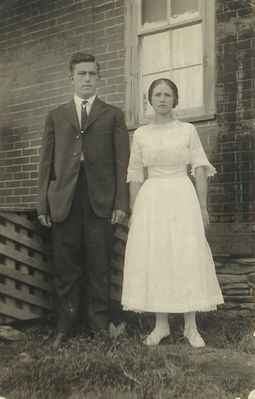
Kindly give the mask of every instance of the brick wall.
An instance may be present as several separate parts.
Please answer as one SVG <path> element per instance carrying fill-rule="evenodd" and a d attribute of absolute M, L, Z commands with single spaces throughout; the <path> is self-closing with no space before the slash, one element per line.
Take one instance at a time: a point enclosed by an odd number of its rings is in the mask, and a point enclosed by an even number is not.
<path fill-rule="evenodd" d="M 210 188 L 210 202 L 212 224 L 210 232 L 211 243 L 215 251 L 239 254 L 251 254 L 254 250 L 255 215 L 254 211 L 255 199 L 255 188 L 254 184 L 255 168 L 254 126 L 255 118 L 254 103 L 255 95 L 255 41 L 254 36 L 255 2 L 243 0 L 229 0 L 225 1 L 217 1 L 216 22 L 216 57 L 217 73 L 216 102 L 217 106 L 216 115 L 216 135 L 213 144 L 208 147 L 211 159 L 219 172 Z"/>
<path fill-rule="evenodd" d="M 124 108 L 124 0 L 2 0 L 0 6 L 0 103 L 1 109 L 0 134 L 0 209 L 34 209 L 36 201 L 38 159 L 40 142 L 46 112 L 52 107 L 69 100 L 72 93 L 72 88 L 68 76 L 68 59 L 73 52 L 82 49 L 89 51 L 95 54 L 101 63 L 102 79 L 99 95 L 105 100 Z M 219 172 L 209 185 L 209 204 L 212 222 L 208 235 L 214 253 L 248 254 L 255 253 L 255 232 L 254 207 L 255 203 L 254 142 L 254 73 L 255 46 L 254 31 L 255 9 L 249 3 L 254 4 L 255 0 L 216 0 L 216 104 L 217 112 L 215 120 L 197 124 L 202 141 L 211 161 Z"/>
<path fill-rule="evenodd" d="M 123 109 L 124 93 L 124 45 L 123 41 L 124 29 L 124 10 L 123 1 L 109 0 L 2 0 L 0 6 L 0 102 L 1 110 L 0 133 L 0 208 L 5 209 L 34 209 L 36 205 L 37 177 L 40 141 L 46 113 L 49 109 L 69 100 L 72 93 L 72 86 L 69 80 L 68 61 L 72 53 L 81 49 L 94 53 L 101 64 L 102 83 L 99 92 L 102 99 L 119 106 Z"/>

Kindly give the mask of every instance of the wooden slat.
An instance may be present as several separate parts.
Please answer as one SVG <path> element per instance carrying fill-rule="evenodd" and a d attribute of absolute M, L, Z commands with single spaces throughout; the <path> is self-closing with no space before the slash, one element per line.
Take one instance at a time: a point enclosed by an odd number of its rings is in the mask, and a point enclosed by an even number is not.
<path fill-rule="evenodd" d="M 16 307 L 6 306 L 6 304 L 4 304 L 0 303 L 0 318 L 2 313 L 6 318 L 6 316 L 10 316 L 12 318 L 16 320 L 17 319 L 24 320 L 38 318 L 38 314 L 33 313 L 31 312 L 25 311 Z"/>
<path fill-rule="evenodd" d="M 245 304 L 248 303 L 255 303 L 255 297 L 251 296 L 231 296 L 229 295 L 226 297 L 229 302 L 236 302 Z"/>
<path fill-rule="evenodd" d="M 13 317 L 9 317 L 0 313 L 0 324 L 5 324 L 13 322 L 15 319 Z"/>
<path fill-rule="evenodd" d="M 0 269 L 0 274 L 14 279 L 15 280 L 23 282 L 33 287 L 37 287 L 38 288 L 43 289 L 49 292 L 52 292 L 49 282 L 45 282 L 44 280 L 36 278 L 33 276 L 28 275 L 18 271 L 10 270 L 9 268 L 3 267 L 1 268 Z"/>
<path fill-rule="evenodd" d="M 113 283 L 120 287 L 121 289 L 123 277 L 121 276 L 119 276 L 111 275 L 111 283 Z"/>
<path fill-rule="evenodd" d="M 124 267 L 123 262 L 124 261 L 121 261 L 113 259 L 111 263 L 112 268 L 116 269 L 122 272 Z"/>
<path fill-rule="evenodd" d="M 37 235 L 42 235 L 42 228 L 36 220 L 33 221 L 28 219 L 27 215 L 18 215 L 17 213 L 5 212 L 0 212 L 0 217 L 3 217 L 3 219 L 7 220 L 13 223 L 22 227 L 24 227 L 33 232 L 39 234 Z"/>
<path fill-rule="evenodd" d="M 225 289 L 248 289 L 249 287 L 248 283 L 237 283 L 235 284 L 227 284 L 222 287 Z"/>
<path fill-rule="evenodd" d="M 241 264 L 245 264 L 243 265 L 249 264 L 253 264 L 255 267 L 255 258 L 238 258 L 234 260 L 236 263 Z"/>
<path fill-rule="evenodd" d="M 226 299 L 229 296 L 237 295 L 238 296 L 245 296 L 250 295 L 250 293 L 249 289 L 226 289 L 222 288 L 222 291 L 225 296 Z"/>
<path fill-rule="evenodd" d="M 248 279 L 247 275 L 227 275 L 221 274 L 217 276 L 218 280 L 221 285 L 230 284 L 241 283 L 245 283 L 249 280 Z"/>
<path fill-rule="evenodd" d="M 111 299 L 116 301 L 119 302 L 120 302 L 121 298 L 121 291 L 116 289 L 110 291 L 110 295 Z"/>
<path fill-rule="evenodd" d="M 42 261 L 39 260 L 34 257 L 32 257 L 27 254 L 26 255 L 20 251 L 15 250 L 14 245 L 13 247 L 7 246 L 1 243 L 0 244 L 0 253 L 3 255 L 19 262 L 30 266 L 41 271 L 43 271 L 49 274 L 53 273 L 50 267 Z"/>
<path fill-rule="evenodd" d="M 128 230 L 127 225 L 118 225 L 118 226 L 115 232 L 115 240 L 113 252 L 113 256 L 111 264 L 112 271 L 111 276 L 111 282 L 110 293 L 111 299 L 115 301 L 120 302 L 121 298 L 122 287 L 123 275 L 124 259 L 126 242 Z"/>
<path fill-rule="evenodd" d="M 244 274 L 249 274 L 253 272 L 254 272 L 254 267 L 253 265 L 249 265 L 247 264 L 239 266 L 239 265 L 235 263 L 230 263 L 232 264 L 227 264 L 218 269 L 217 270 L 217 274 L 232 274 L 230 275 L 237 274 L 237 275 Z"/>
<path fill-rule="evenodd" d="M 248 281 L 248 286 L 254 289 L 255 289 L 255 284 L 252 282 Z"/>
<path fill-rule="evenodd" d="M 53 301 L 52 300 L 48 301 L 40 297 L 39 297 L 32 295 L 26 294 L 23 292 L 16 289 L 15 290 L 10 288 L 5 285 L 1 284 L 0 287 L 0 292 L 3 294 L 8 296 L 28 303 L 34 305 L 38 305 L 36 306 L 50 310 L 51 310 L 53 305 Z"/>
<path fill-rule="evenodd" d="M 121 292 L 122 292 L 119 286 L 113 286 L 112 284 L 110 291 L 110 299 L 115 301 L 120 302 L 121 300 Z"/>
<path fill-rule="evenodd" d="M 1 235 L 6 238 L 16 242 L 29 248 L 31 248 L 44 254 L 49 255 L 50 251 L 46 248 L 45 249 L 45 245 L 40 237 L 37 237 L 32 239 L 28 237 L 26 237 L 18 233 L 12 232 L 8 228 L 8 223 L 6 226 L 0 225 L 0 235 Z"/>
<path fill-rule="evenodd" d="M 9 308 L 15 308 L 16 306 L 16 299 L 14 298 L 9 298 L 4 295 L 3 294 L 4 300 L 4 306 L 6 309 Z M 15 281 L 12 279 L 7 279 L 6 283 L 5 281 L 5 286 L 9 289 L 15 292 L 16 287 L 15 286 Z M 11 260 L 7 258 L 5 264 L 7 265 L 4 267 L 13 267 L 13 262 L 9 261 Z M 0 286 L 0 292 L 2 292 L 1 288 L 2 284 Z"/>
<path fill-rule="evenodd" d="M 117 228 L 115 234 L 116 239 L 118 239 L 124 242 L 126 242 L 127 238 L 127 234 L 123 229 L 119 228 Z"/>
<path fill-rule="evenodd" d="M 121 243 L 120 242 L 116 242 L 114 246 L 114 251 L 115 253 L 124 257 L 125 253 L 125 249 Z"/>
<path fill-rule="evenodd" d="M 250 309 L 251 310 L 255 310 L 255 303 L 246 303 L 230 302 L 226 302 L 222 305 L 219 305 L 219 308 L 224 309 L 231 309 L 242 310 L 246 310 Z"/>

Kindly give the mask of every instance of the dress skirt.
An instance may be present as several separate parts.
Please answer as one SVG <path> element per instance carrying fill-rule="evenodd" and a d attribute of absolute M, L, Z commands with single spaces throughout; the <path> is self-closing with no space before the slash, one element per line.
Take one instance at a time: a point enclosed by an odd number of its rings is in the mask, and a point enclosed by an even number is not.
<path fill-rule="evenodd" d="M 122 300 L 122 304 L 125 310 L 131 310 L 139 312 L 158 312 L 179 313 L 195 311 L 206 311 L 216 309 L 216 305 L 223 303 L 223 299 L 216 275 L 210 248 L 206 239 L 200 207 L 194 186 L 188 176 L 150 178 L 145 181 L 137 195 L 126 247 Z"/>

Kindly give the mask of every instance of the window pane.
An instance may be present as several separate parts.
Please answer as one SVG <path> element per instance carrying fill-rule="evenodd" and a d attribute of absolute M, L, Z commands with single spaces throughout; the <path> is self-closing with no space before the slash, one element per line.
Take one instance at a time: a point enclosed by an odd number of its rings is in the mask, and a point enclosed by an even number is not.
<path fill-rule="evenodd" d="M 197 66 L 186 68 L 180 69 L 173 71 L 173 80 L 177 85 L 179 93 L 179 102 L 176 110 L 178 114 L 178 110 L 185 109 L 200 107 L 203 105 L 203 72 L 202 65 L 199 66 Z"/>
<path fill-rule="evenodd" d="M 146 24 L 147 23 L 154 23 L 160 21 L 165 21 L 167 18 L 167 0 L 156 0 L 158 1 L 152 0 L 142 0 L 142 25 Z"/>
<path fill-rule="evenodd" d="M 169 70 L 170 56 L 170 32 L 164 32 L 160 33 L 146 36 L 142 39 L 142 50 L 141 67 L 143 75 L 162 71 Z"/>
<path fill-rule="evenodd" d="M 188 66 L 199 64 L 202 64 L 203 60 L 203 55 L 202 32 L 202 27 L 201 23 L 193 25 L 184 27 L 185 28 L 174 29 L 172 35 L 172 41 L 173 63 L 173 68 L 182 68 Z"/>
<path fill-rule="evenodd" d="M 171 16 L 179 15 L 184 13 L 198 11 L 198 9 L 199 5 L 198 0 L 172 0 L 171 3 Z"/>

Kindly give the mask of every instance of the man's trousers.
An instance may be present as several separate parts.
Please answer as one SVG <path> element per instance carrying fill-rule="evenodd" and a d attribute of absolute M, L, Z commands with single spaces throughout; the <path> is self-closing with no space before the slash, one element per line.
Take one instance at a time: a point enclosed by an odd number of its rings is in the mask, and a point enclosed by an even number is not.
<path fill-rule="evenodd" d="M 112 251 L 113 231 L 109 218 L 102 218 L 96 215 L 91 207 L 88 195 L 85 167 L 81 165 L 76 188 L 71 209 L 69 214 L 66 220 L 60 223 L 54 223 L 52 233 L 53 265 L 55 276 L 55 286 L 58 298 L 58 307 L 59 317 L 57 325 L 57 331 L 65 334 L 71 332 L 73 326 L 77 319 L 80 309 L 81 303 L 85 304 L 85 312 L 83 312 L 84 321 L 92 331 L 99 331 L 107 327 L 109 323 L 109 294 L 110 272 L 110 260 Z"/>

